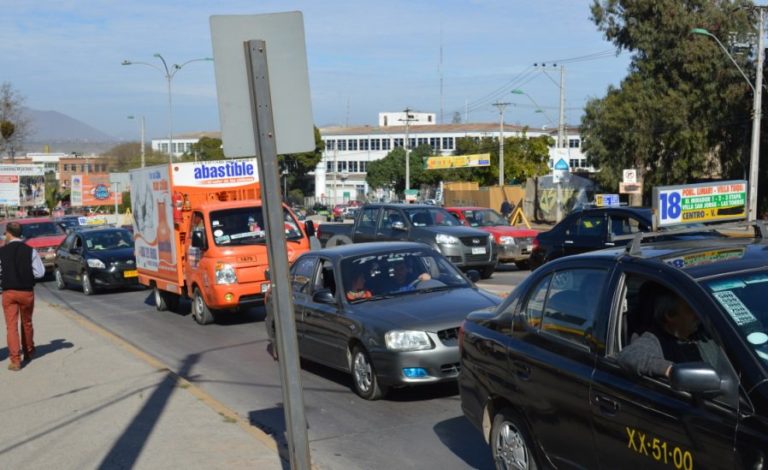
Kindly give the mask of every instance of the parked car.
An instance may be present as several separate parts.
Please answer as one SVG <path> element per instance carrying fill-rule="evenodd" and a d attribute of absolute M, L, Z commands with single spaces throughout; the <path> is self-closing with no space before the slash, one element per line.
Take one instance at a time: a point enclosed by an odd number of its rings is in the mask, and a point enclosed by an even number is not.
<path fill-rule="evenodd" d="M 57 288 L 64 289 L 71 285 L 77 285 L 81 287 L 85 295 L 92 295 L 103 289 L 119 288 L 138 285 L 138 275 L 134 253 L 134 243 L 132 233 L 125 228 L 85 228 L 72 230 L 56 251 L 54 274 Z"/>
<path fill-rule="evenodd" d="M 345 217 L 345 212 L 349 206 L 346 204 L 338 204 L 333 207 L 332 211 L 332 215 L 333 221 L 338 222 L 343 221 Z"/>
<path fill-rule="evenodd" d="M 47 271 L 53 270 L 54 262 L 57 248 L 64 239 L 66 235 L 63 229 L 51 219 L 46 217 L 39 217 L 37 218 L 27 218 L 11 220 L 6 220 L 0 223 L 0 234 L 4 234 L 7 224 L 12 221 L 18 222 L 21 226 L 23 239 L 28 245 L 37 251 Z M 0 238 L 0 247 L 4 244 L 4 239 Z"/>
<path fill-rule="evenodd" d="M 491 277 L 497 265 L 498 252 L 492 236 L 479 229 L 463 226 L 456 217 L 440 207 L 416 204 L 382 204 L 376 203 L 365 205 L 359 208 L 353 224 L 320 224 L 317 230 L 317 237 L 322 246 L 332 247 L 341 244 L 381 241 L 415 241 L 425 243 L 437 249 L 461 270 L 478 269 L 483 279 Z"/>
<path fill-rule="evenodd" d="M 539 233 L 534 239 L 530 257 L 530 266 L 533 270 L 545 263 L 563 256 L 615 246 L 624 245 L 629 241 L 613 241 L 611 235 L 619 236 L 651 231 L 651 224 L 652 210 L 648 208 L 619 206 L 608 207 L 588 207 L 572 211 L 549 231 Z"/>
<path fill-rule="evenodd" d="M 478 207 L 446 207 L 445 209 L 458 218 L 464 225 L 474 227 L 492 234 L 497 245 L 499 262 L 513 262 L 520 269 L 528 269 L 530 257 L 534 239 L 539 231 L 530 229 L 518 228 L 511 226 L 508 220 L 493 209 Z"/>
<path fill-rule="evenodd" d="M 85 224 L 85 217 L 76 215 L 71 215 L 67 216 L 57 217 L 53 219 L 65 232 L 71 229 L 76 228 L 80 226 Z"/>
<path fill-rule="evenodd" d="M 471 313 L 460 330 L 461 362 L 459 385 L 463 413 L 489 443 L 497 468 L 710 468 L 725 469 L 761 467 L 768 448 L 768 308 L 768 241 L 758 238 L 704 238 L 695 240 L 671 240 L 640 243 L 562 258 L 542 266 L 517 287 L 497 310 Z M 671 368 L 664 362 L 660 367 L 668 372 L 652 376 L 628 367 L 619 360 L 621 351 L 636 339 L 658 331 L 659 313 L 655 298 L 670 293 L 680 299 L 690 310 L 674 304 L 678 311 L 690 311 L 699 328 L 680 345 L 690 352 L 671 359 Z"/>
<path fill-rule="evenodd" d="M 382 397 L 389 388 L 456 380 L 458 373 L 458 327 L 469 311 L 497 306 L 501 299 L 476 287 L 438 251 L 423 243 L 403 242 L 383 242 L 349 245 L 309 252 L 300 256 L 290 268 L 290 279 L 295 309 L 299 351 L 302 357 L 352 374 L 354 391 L 363 398 L 373 400 Z M 275 326 L 269 306 L 266 323 L 271 340 L 275 339 Z"/>

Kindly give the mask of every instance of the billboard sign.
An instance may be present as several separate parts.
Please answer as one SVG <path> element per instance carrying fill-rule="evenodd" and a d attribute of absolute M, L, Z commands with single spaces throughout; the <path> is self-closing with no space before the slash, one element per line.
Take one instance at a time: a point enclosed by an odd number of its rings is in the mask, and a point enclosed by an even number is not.
<path fill-rule="evenodd" d="M 653 206 L 658 227 L 672 226 L 681 224 L 715 222 L 734 220 L 742 220 L 746 218 L 746 212 L 747 184 L 746 180 L 733 180 L 708 183 L 674 186 L 654 187 Z"/>
<path fill-rule="evenodd" d="M 72 175 L 71 179 L 70 200 L 71 206 L 76 207 L 84 206 L 88 207 L 93 206 L 110 205 L 115 203 L 115 195 L 110 180 L 109 174 L 88 174 L 84 175 Z M 118 204 L 122 204 L 122 191 L 116 194 Z"/>
<path fill-rule="evenodd" d="M 45 206 L 45 178 L 43 165 L 35 164 L 0 164 L 0 205 L 28 207 Z"/>
<path fill-rule="evenodd" d="M 460 168 L 469 168 L 490 166 L 490 153 L 486 153 L 484 154 L 476 154 L 456 156 L 435 156 L 426 158 L 425 163 L 425 170 L 431 170 L 449 169 Z"/>

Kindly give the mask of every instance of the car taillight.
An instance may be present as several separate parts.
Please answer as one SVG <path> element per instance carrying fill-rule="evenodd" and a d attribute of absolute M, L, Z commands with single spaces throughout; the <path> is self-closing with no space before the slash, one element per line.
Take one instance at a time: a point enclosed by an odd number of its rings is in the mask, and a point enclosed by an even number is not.
<path fill-rule="evenodd" d="M 532 244 L 532 248 L 533 250 L 537 250 L 540 246 L 540 243 L 537 235 L 533 240 Z"/>
<path fill-rule="evenodd" d="M 462 323 L 459 328 L 458 335 L 458 343 L 460 351 L 464 350 L 463 349 L 464 335 L 465 333 L 464 328 L 466 321 L 465 319 Z"/>

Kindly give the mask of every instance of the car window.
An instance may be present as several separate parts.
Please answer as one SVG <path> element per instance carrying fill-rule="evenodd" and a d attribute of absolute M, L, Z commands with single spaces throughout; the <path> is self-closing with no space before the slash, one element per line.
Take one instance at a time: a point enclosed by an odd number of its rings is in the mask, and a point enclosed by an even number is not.
<path fill-rule="evenodd" d="M 51 221 L 47 221 L 43 222 L 38 222 L 21 224 L 22 232 L 22 236 L 27 239 L 39 237 L 63 235 L 64 233 L 63 229 L 58 225 Z"/>
<path fill-rule="evenodd" d="M 531 290 L 531 294 L 524 307 L 521 311 L 527 325 L 537 329 L 540 327 L 544 309 L 544 304 L 551 280 L 553 276 L 549 275 L 540 281 L 538 285 Z"/>
<path fill-rule="evenodd" d="M 82 245 L 82 240 L 81 236 L 78 235 L 74 240 L 73 248 L 79 249 L 82 248 L 83 244 Z"/>
<path fill-rule="evenodd" d="M 607 271 L 599 269 L 569 269 L 554 273 L 548 293 L 541 322 L 541 330 L 548 333 L 582 345 L 594 345 L 593 328 L 598 305 L 607 275 Z"/>
<path fill-rule="evenodd" d="M 65 250 L 69 250 L 73 245 L 76 236 L 74 233 L 70 233 L 65 240 L 62 245 L 62 246 Z"/>
<path fill-rule="evenodd" d="M 579 219 L 577 230 L 577 234 L 579 237 L 596 238 L 603 236 L 605 228 L 604 229 L 605 218 L 601 215 L 582 215 Z"/>
<path fill-rule="evenodd" d="M 306 257 L 297 261 L 292 268 L 290 279 L 291 277 L 292 290 L 295 292 L 308 293 L 310 283 L 313 274 L 316 258 L 312 257 Z"/>
<path fill-rule="evenodd" d="M 395 209 L 386 209 L 383 216 L 381 221 L 381 225 L 382 229 L 391 229 L 394 222 L 404 222 L 401 214 L 399 210 Z"/>
<path fill-rule="evenodd" d="M 334 276 L 333 264 L 328 259 L 320 259 L 319 268 L 316 272 L 312 288 L 313 292 L 316 292 L 323 289 L 329 289 L 335 296 L 336 288 L 336 284 Z"/>
<path fill-rule="evenodd" d="M 359 223 L 359 227 L 375 228 L 376 224 L 376 218 L 378 214 L 378 208 L 365 208 L 362 213 Z"/>
<path fill-rule="evenodd" d="M 638 233 L 645 229 L 637 219 L 624 215 L 614 215 L 616 214 L 610 216 L 611 228 L 611 233 L 616 236 L 626 235 Z"/>

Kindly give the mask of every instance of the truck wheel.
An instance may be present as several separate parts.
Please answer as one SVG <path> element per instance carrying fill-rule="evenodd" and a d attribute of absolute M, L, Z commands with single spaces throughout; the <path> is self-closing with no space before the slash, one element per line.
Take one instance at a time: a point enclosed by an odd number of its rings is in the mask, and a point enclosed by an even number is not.
<path fill-rule="evenodd" d="M 492 454 L 496 469 L 509 469 L 534 470 L 538 469 L 533 452 L 532 442 L 525 428 L 521 424 L 511 409 L 505 408 L 495 415 L 491 431 L 490 442 Z"/>
<path fill-rule="evenodd" d="M 387 388 L 379 384 L 374 367 L 368 354 L 362 346 L 355 346 L 352 351 L 351 370 L 353 379 L 354 391 L 361 397 L 367 400 L 377 400 L 383 397 L 387 393 Z"/>
<path fill-rule="evenodd" d="M 192 310 L 193 319 L 199 324 L 202 325 L 210 324 L 214 321 L 214 317 L 211 311 L 206 304 L 203 297 L 198 288 L 195 288 L 193 293 Z"/>
<path fill-rule="evenodd" d="M 495 270 L 496 266 L 495 265 L 491 265 L 483 268 L 480 273 L 482 279 L 490 279 L 493 274 Z"/>
<path fill-rule="evenodd" d="M 337 246 L 352 244 L 353 240 L 349 236 L 345 235 L 333 235 L 326 243 L 325 248 L 331 248 Z"/>
<path fill-rule="evenodd" d="M 175 294 L 168 292 L 160 290 L 157 286 L 153 286 L 153 293 L 156 307 L 158 311 L 174 311 L 177 309 L 179 301 L 179 296 Z"/>

